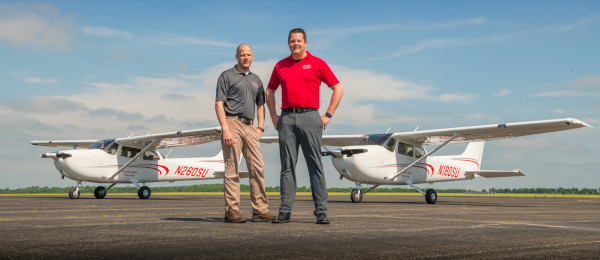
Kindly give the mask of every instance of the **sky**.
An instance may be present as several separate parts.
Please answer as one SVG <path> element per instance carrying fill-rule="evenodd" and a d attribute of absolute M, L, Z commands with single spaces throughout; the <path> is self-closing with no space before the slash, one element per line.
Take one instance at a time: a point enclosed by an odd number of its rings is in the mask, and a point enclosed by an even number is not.
<path fill-rule="evenodd" d="M 301 27 L 307 31 L 307 50 L 327 62 L 345 90 L 341 103 L 324 135 L 395 132 L 549 119 L 573 117 L 595 126 L 591 128 L 487 142 L 481 168 L 488 170 L 523 170 L 525 177 L 472 180 L 421 185 L 425 188 L 572 188 L 600 188 L 600 182 L 600 30 L 600 1 L 306 1 L 289 3 L 280 1 L 31 1 L 0 1 L 0 164 L 4 165 L 0 178 L 0 188 L 20 188 L 33 186 L 74 187 L 75 181 L 60 178 L 51 160 L 38 158 L 40 154 L 55 151 L 60 148 L 31 146 L 32 140 L 104 139 L 218 126 L 214 108 L 216 81 L 221 72 L 235 65 L 235 47 L 242 43 L 251 44 L 255 57 L 251 69 L 267 85 L 275 62 L 290 55 L 286 40 L 290 29 Z M 267 186 L 278 186 L 280 165 L 277 145 L 262 144 Z M 171 157 L 214 156 L 221 149 L 218 143 L 172 149 Z M 354 183 L 341 179 L 328 158 L 323 159 L 329 187 L 355 187 Z M 299 158 L 298 186 L 310 186 L 304 160 Z M 323 85 L 321 91 L 321 114 L 328 105 L 332 91 Z M 461 153 L 465 145 L 448 145 L 439 154 Z M 267 113 L 265 135 L 277 135 Z M 172 186 L 222 182 L 218 181 L 175 182 Z M 165 186 L 169 184 L 155 183 L 148 186 Z"/>

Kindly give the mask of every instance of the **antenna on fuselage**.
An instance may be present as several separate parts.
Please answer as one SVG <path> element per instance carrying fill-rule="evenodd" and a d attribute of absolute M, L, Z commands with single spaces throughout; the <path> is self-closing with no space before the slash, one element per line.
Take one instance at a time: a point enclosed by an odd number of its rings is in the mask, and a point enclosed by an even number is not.
<path fill-rule="evenodd" d="M 419 125 L 417 125 L 417 126 L 413 131 L 413 132 L 419 130 L 417 129 L 421 126 Z"/>
<path fill-rule="evenodd" d="M 391 127 L 389 127 L 387 131 L 385 133 L 387 134 L 391 129 Z"/>

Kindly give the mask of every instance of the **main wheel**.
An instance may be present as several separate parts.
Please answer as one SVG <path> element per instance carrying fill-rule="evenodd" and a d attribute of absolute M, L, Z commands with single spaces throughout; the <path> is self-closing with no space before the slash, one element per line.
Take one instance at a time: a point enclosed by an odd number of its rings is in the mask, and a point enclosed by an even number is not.
<path fill-rule="evenodd" d="M 74 188 L 72 188 L 69 193 L 69 198 L 72 199 L 78 199 L 80 197 L 80 193 L 78 189 Z"/>
<path fill-rule="evenodd" d="M 435 203 L 437 200 L 437 194 L 435 190 L 433 189 L 428 189 L 425 194 L 426 202 L 429 204 L 435 204 Z"/>
<path fill-rule="evenodd" d="M 363 195 L 361 190 L 356 188 L 352 190 L 351 197 L 352 202 L 357 203 L 361 202 L 362 200 Z"/>
<path fill-rule="evenodd" d="M 151 193 L 151 192 L 150 188 L 146 186 L 142 186 L 138 191 L 138 195 L 140 199 L 148 199 L 150 197 Z"/>
<path fill-rule="evenodd" d="M 94 196 L 98 199 L 103 199 L 106 195 L 106 188 L 102 186 L 98 186 L 94 191 Z"/>

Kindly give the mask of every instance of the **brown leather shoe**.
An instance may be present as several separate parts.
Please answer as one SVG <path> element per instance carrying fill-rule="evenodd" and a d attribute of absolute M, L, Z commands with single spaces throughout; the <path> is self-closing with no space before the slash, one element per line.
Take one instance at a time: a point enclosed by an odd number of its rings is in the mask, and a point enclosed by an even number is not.
<path fill-rule="evenodd" d="M 242 217 L 238 211 L 231 209 L 226 212 L 224 219 L 225 222 L 234 223 L 245 223 L 246 221 L 246 219 Z"/>
<path fill-rule="evenodd" d="M 272 215 L 268 212 L 260 214 L 254 213 L 253 212 L 252 221 L 255 222 L 266 222 L 270 221 L 274 219 L 274 216 Z"/>

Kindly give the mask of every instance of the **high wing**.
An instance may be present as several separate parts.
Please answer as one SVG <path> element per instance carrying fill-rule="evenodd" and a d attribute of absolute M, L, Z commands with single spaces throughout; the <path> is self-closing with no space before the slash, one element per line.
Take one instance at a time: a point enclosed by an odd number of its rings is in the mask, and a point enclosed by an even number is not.
<path fill-rule="evenodd" d="M 124 138 L 119 138 L 114 141 L 125 146 L 142 149 L 149 145 L 148 149 L 158 149 L 191 145 L 195 145 L 220 140 L 221 136 L 221 127 L 216 127 L 212 128 L 208 128 L 173 132 L 130 137 Z M 150 145 L 153 141 L 154 143 Z"/>
<path fill-rule="evenodd" d="M 328 146 L 343 146 L 356 145 L 363 136 L 362 133 L 358 135 L 326 135 L 322 136 L 322 144 Z M 278 136 L 270 136 L 266 137 L 262 137 L 259 142 L 266 143 L 278 143 Z"/>
<path fill-rule="evenodd" d="M 121 138 L 117 138 L 115 142 L 122 145 L 134 148 L 142 149 L 144 148 L 153 150 L 157 149 L 184 146 L 187 145 L 195 145 L 220 140 L 221 136 L 221 127 L 215 127 L 213 128 L 208 128 L 173 132 Z M 31 141 L 32 145 L 63 147 L 71 147 L 75 148 L 80 147 L 89 147 L 98 140 L 56 140 L 54 141 Z"/>
<path fill-rule="evenodd" d="M 56 140 L 54 141 L 32 141 L 31 144 L 34 145 L 42 146 L 61 147 L 68 147 L 76 149 L 76 148 L 83 147 L 87 148 L 97 141 L 98 140 Z"/>
<path fill-rule="evenodd" d="M 410 143 L 427 145 L 440 144 L 445 142 L 455 135 L 457 136 L 451 143 L 487 141 L 500 139 L 517 137 L 545 133 L 568 130 L 591 126 L 577 119 L 571 118 L 565 118 L 563 119 L 558 119 L 535 121 L 509 123 L 485 125 L 453 128 L 405 132 L 394 133 L 392 136 L 397 140 Z"/>

